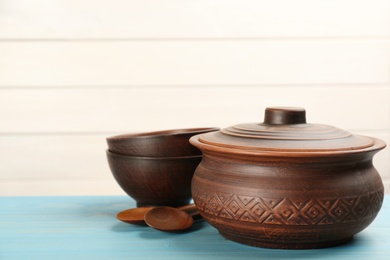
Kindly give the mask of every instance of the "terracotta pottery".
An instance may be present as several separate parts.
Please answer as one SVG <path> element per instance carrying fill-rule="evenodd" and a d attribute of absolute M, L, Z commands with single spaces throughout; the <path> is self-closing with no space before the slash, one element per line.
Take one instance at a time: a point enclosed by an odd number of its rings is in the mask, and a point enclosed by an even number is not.
<path fill-rule="evenodd" d="M 373 155 L 386 146 L 384 142 L 375 138 L 352 134 L 332 126 L 306 123 L 305 110 L 300 108 L 276 108 L 266 108 L 264 122 L 241 124 L 223 129 L 217 132 L 203 134 L 192 137 L 189 141 L 203 152 L 203 159 L 195 172 L 192 182 L 192 193 L 194 201 L 201 215 L 226 238 L 241 243 L 254 246 L 284 249 L 303 249 L 335 246 L 351 240 L 355 234 L 363 230 L 374 220 L 382 205 L 384 194 L 384 188 L 380 177 L 372 163 Z"/>
<path fill-rule="evenodd" d="M 219 130 L 219 128 L 210 127 L 208 128 L 175 129 L 143 133 L 141 133 L 120 135 L 106 138 L 109 149 L 109 151 L 114 153 L 131 156 L 146 157 L 177 157 L 201 155 L 201 151 L 190 144 L 189 141 L 190 137 L 199 134 Z"/>
<path fill-rule="evenodd" d="M 202 158 L 202 155 L 183 157 L 137 157 L 120 155 L 107 151 L 107 157 L 110 169 L 116 181 L 125 192 L 136 201 L 138 207 L 149 206 L 179 206 L 187 204 L 191 201 L 191 180 L 195 170 Z"/>

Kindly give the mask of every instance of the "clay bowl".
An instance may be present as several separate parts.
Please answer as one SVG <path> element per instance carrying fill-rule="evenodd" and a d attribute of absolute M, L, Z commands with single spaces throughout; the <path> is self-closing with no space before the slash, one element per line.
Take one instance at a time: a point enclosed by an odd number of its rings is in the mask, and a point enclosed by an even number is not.
<path fill-rule="evenodd" d="M 381 207 L 384 196 L 384 188 L 380 176 L 372 163 L 373 156 L 387 145 L 377 138 L 355 135 L 331 126 L 306 123 L 305 110 L 297 108 L 267 108 L 264 123 L 253 123 L 241 124 L 215 132 L 194 136 L 189 141 L 203 152 L 203 159 L 193 176 L 192 187 L 193 199 L 201 215 L 226 238 L 241 243 L 254 246 L 283 249 L 297 249 L 320 248 L 334 246 L 350 241 L 354 235 L 366 228 L 376 217 Z"/>
<path fill-rule="evenodd" d="M 107 150 L 107 155 L 109 166 L 114 177 L 122 189 L 137 202 L 137 207 L 146 206 L 178 206 L 190 203 L 192 198 L 191 193 L 191 180 L 195 170 L 202 158 L 202 155 L 183 157 L 170 157 L 166 158 L 138 157 L 126 156 L 113 153 Z"/>
<path fill-rule="evenodd" d="M 190 129 L 184 129 L 168 130 L 144 133 L 130 134 L 121 135 L 110 137 L 106 139 L 109 149 L 111 152 L 124 155 L 144 157 L 176 157 L 201 155 L 200 151 L 189 143 L 189 138 L 194 135 L 219 130 L 219 128 L 194 128 Z"/>

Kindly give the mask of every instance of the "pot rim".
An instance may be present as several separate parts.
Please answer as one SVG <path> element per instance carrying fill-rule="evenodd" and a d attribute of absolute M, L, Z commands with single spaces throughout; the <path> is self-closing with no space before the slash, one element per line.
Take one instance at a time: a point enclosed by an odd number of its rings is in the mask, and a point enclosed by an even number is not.
<path fill-rule="evenodd" d="M 214 152 L 222 154 L 247 155 L 253 156 L 276 157 L 323 157 L 334 156 L 351 155 L 372 152 L 377 152 L 383 149 L 388 145 L 382 140 L 377 138 L 360 135 L 355 135 L 368 138 L 373 141 L 373 145 L 371 146 L 360 149 L 340 150 L 311 150 L 303 149 L 301 150 L 297 149 L 291 150 L 271 149 L 273 148 L 268 149 L 266 148 L 261 150 L 257 149 L 239 149 L 239 147 L 225 147 L 208 144 L 201 142 L 200 139 L 203 134 L 199 134 L 201 135 L 196 135 L 190 138 L 190 143 L 199 149 L 203 152 Z"/>

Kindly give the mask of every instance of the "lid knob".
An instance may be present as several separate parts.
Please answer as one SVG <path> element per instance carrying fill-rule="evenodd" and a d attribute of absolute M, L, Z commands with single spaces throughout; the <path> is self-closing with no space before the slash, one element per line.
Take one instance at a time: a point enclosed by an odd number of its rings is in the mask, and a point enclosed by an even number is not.
<path fill-rule="evenodd" d="M 264 124 L 276 125 L 295 124 L 306 124 L 306 112 L 304 108 L 292 107 L 268 107 L 265 111 Z"/>

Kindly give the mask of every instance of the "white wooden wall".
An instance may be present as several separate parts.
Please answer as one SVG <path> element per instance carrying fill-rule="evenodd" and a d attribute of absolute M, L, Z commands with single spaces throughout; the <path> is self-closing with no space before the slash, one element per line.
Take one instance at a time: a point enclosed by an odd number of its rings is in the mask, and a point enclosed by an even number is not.
<path fill-rule="evenodd" d="M 0 0 L 0 195 L 67 195 L 124 194 L 112 177 L 105 158 L 106 137 L 121 133 L 166 129 L 213 126 L 226 127 L 238 123 L 263 121 L 263 109 L 270 105 L 306 107 L 308 122 L 329 124 L 357 133 L 380 137 L 390 144 L 390 0 L 133 0 Z M 390 154 L 388 148 L 376 156 L 374 161 L 390 193 Z"/>

